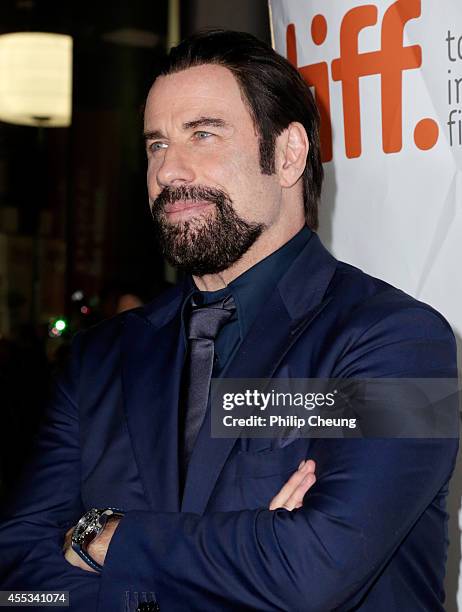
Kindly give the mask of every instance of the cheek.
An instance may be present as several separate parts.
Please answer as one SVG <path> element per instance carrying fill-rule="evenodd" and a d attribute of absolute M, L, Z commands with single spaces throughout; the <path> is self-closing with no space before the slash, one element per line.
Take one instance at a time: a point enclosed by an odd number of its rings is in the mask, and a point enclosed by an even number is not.
<path fill-rule="evenodd" d="M 240 214 L 247 220 L 268 223 L 274 221 L 278 214 L 278 204 L 280 197 L 280 192 L 278 180 L 276 175 L 268 175 L 262 174 L 259 162 L 260 161 L 250 157 L 243 157 L 242 159 L 234 162 L 230 168 L 230 172 L 232 179 L 230 194 L 234 202 L 236 210 Z"/>
<path fill-rule="evenodd" d="M 216 169 L 217 174 L 225 184 L 229 185 L 230 195 L 237 200 L 235 204 L 245 205 L 249 205 L 248 198 L 253 199 L 260 189 L 261 172 L 258 159 L 248 151 L 244 150 L 234 152 L 226 158 L 222 163 L 217 164 Z M 255 206 L 255 202 L 253 202 L 253 209 Z"/>

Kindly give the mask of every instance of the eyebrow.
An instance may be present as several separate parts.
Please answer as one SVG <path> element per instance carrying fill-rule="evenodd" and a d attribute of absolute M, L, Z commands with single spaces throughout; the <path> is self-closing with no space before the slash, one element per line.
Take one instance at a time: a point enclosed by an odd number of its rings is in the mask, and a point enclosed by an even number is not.
<path fill-rule="evenodd" d="M 202 116 L 198 118 L 187 122 L 182 123 L 182 129 L 186 131 L 200 127 L 208 127 L 229 128 L 231 125 L 224 120 L 220 118 L 214 117 Z M 164 134 L 159 130 L 155 130 L 153 131 L 146 131 L 142 134 L 145 140 L 151 140 L 156 139 L 165 138 Z"/>
<path fill-rule="evenodd" d="M 206 126 L 213 127 L 229 127 L 229 124 L 224 120 L 220 118 L 212 117 L 202 116 L 197 119 L 184 123 L 183 124 L 183 130 L 194 129 L 200 127 Z"/>

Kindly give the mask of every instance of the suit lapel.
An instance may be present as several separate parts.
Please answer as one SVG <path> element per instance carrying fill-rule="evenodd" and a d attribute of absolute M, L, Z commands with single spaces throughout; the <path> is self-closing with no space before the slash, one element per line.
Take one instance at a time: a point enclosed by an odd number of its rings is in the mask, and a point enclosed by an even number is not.
<path fill-rule="evenodd" d="M 314 233 L 308 244 L 283 277 L 265 307 L 242 342 L 232 361 L 223 373 L 221 377 L 232 378 L 271 378 L 288 351 L 330 300 L 325 295 L 327 287 L 334 273 L 337 262 L 324 248 Z M 190 461 L 181 510 L 189 512 L 203 513 L 221 471 L 237 439 L 211 438 L 210 405 Z"/>
<path fill-rule="evenodd" d="M 155 310 L 155 317 L 144 317 L 142 311 L 127 315 L 123 337 L 122 356 L 122 373 L 124 401 L 129 431 L 141 479 L 151 508 L 156 511 L 179 511 L 177 434 L 178 430 L 178 401 L 185 350 L 182 336 L 180 310 L 182 293 L 167 304 L 168 308 Z"/>

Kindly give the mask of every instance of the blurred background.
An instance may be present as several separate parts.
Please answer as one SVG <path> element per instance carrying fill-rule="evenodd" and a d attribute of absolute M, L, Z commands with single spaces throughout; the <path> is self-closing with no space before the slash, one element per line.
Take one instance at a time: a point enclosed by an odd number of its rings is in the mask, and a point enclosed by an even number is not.
<path fill-rule="evenodd" d="M 165 264 L 155 245 L 145 185 L 145 154 L 141 135 L 143 104 L 161 57 L 184 36 L 203 27 L 222 27 L 247 31 L 269 42 L 270 36 L 267 0 L 214 1 L 210 0 L 149 0 L 112 1 L 2 0 L 0 7 L 0 411 L 0 497 L 9 492 L 25 462 L 44 409 L 51 375 L 66 357 L 73 334 L 123 310 L 149 301 L 176 280 L 174 271 Z"/>

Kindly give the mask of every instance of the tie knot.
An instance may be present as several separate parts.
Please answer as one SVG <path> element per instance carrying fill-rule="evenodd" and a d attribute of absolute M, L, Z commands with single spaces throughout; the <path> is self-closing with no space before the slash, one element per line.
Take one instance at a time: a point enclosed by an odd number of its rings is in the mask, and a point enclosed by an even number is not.
<path fill-rule="evenodd" d="M 232 294 L 218 301 L 201 306 L 195 306 L 194 302 L 189 321 L 188 339 L 205 339 L 214 340 L 222 327 L 231 317 L 236 309 L 235 303 Z"/>

